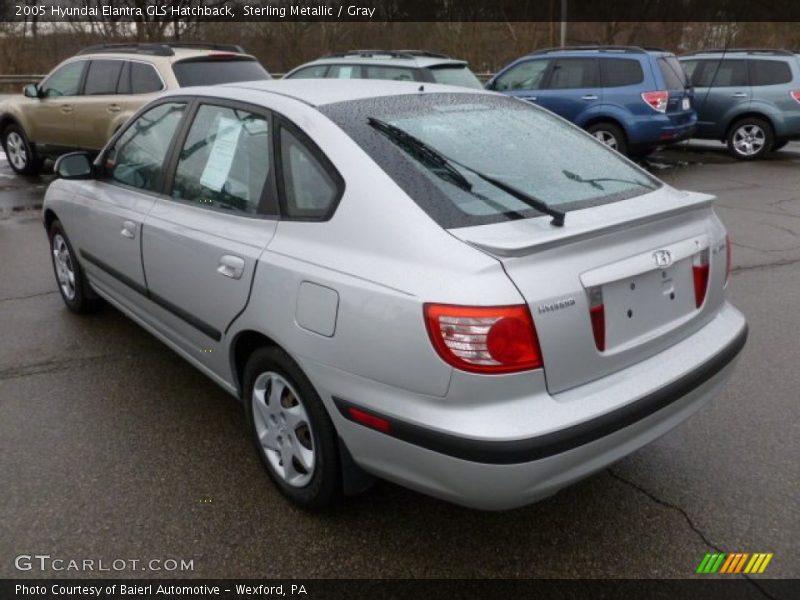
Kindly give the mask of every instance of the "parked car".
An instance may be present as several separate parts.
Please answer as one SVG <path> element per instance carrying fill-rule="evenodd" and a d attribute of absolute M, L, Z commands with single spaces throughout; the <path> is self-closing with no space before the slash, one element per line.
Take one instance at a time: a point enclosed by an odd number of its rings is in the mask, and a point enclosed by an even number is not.
<path fill-rule="evenodd" d="M 401 50 L 397 51 L 377 50 L 355 50 L 355 51 L 333 54 L 297 67 L 285 75 L 285 79 L 320 78 L 359 79 L 379 79 L 403 81 L 417 81 L 423 83 L 439 83 L 479 89 L 484 86 L 470 69 L 466 61 L 453 59 L 445 55 L 421 50 Z"/>
<path fill-rule="evenodd" d="M 695 102 L 698 115 L 698 126 L 694 136 L 703 139 L 719 140 L 727 144 L 730 154 L 740 160 L 752 160 L 762 158 L 768 152 L 782 148 L 791 140 L 800 139 L 800 55 L 786 50 L 729 49 L 725 50 L 707 50 L 683 56 L 680 60 L 695 89 Z"/>
<path fill-rule="evenodd" d="M 19 174 L 32 175 L 39 173 L 44 157 L 54 157 L 76 149 L 99 150 L 133 113 L 161 92 L 181 87 L 267 79 L 271 77 L 255 58 L 246 54 L 239 46 L 201 43 L 171 43 L 167 44 L 106 44 L 89 47 L 58 65 L 41 83 L 25 86 L 23 96 L 11 98 L 0 104 L 0 140 L 13 170 Z"/>
<path fill-rule="evenodd" d="M 622 154 L 639 155 L 646 154 L 657 147 L 683 140 L 691 136 L 696 124 L 696 115 L 692 105 L 692 93 L 685 75 L 674 55 L 666 51 L 622 46 L 586 46 L 541 50 L 520 58 L 498 72 L 487 84 L 488 88 L 535 103 L 578 125 Z"/>
<path fill-rule="evenodd" d="M 112 139 L 93 164 L 84 152 L 60 157 L 42 209 L 56 278 L 64 303 L 75 312 L 89 311 L 103 297 L 244 403 L 250 434 L 272 480 L 287 497 L 305 507 L 318 507 L 365 487 L 374 475 L 459 504 L 486 509 L 506 509 L 535 501 L 617 460 L 665 433 L 719 394 L 746 339 L 745 317 L 727 300 L 731 258 L 725 228 L 712 209 L 712 196 L 674 190 L 572 125 L 542 109 L 490 92 L 405 82 L 312 80 L 250 83 L 169 93 L 146 106 Z"/>

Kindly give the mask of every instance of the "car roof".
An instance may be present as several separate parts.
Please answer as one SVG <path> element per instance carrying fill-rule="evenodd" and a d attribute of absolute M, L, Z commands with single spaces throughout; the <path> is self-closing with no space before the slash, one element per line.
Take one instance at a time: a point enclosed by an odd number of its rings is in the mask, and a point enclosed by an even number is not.
<path fill-rule="evenodd" d="M 331 54 L 298 66 L 293 71 L 306 67 L 316 65 L 339 64 L 364 65 L 397 66 L 412 68 L 425 68 L 450 65 L 457 66 L 463 66 L 468 63 L 463 60 L 454 59 L 446 55 L 416 50 L 401 50 L 397 51 L 383 50 L 360 50 L 348 52 Z"/>
<path fill-rule="evenodd" d="M 219 86 L 210 86 L 199 88 L 182 88 L 178 93 L 220 96 L 220 91 L 225 89 L 230 90 L 230 98 L 236 98 L 234 90 L 238 89 L 271 93 L 289 97 L 309 105 L 317 107 L 329 104 L 372 98 L 424 93 L 475 94 L 496 94 L 485 90 L 429 83 L 367 79 L 350 80 L 330 79 L 283 79 L 232 83 Z"/>
<path fill-rule="evenodd" d="M 584 54 L 590 56 L 602 55 L 607 56 L 624 56 L 635 55 L 644 56 L 648 55 L 659 56 L 671 56 L 673 53 L 661 48 L 632 46 L 598 45 L 584 46 L 560 47 L 540 49 L 530 53 L 526 57 L 553 55 L 562 54 Z"/>
<path fill-rule="evenodd" d="M 745 48 L 732 48 L 728 49 L 707 49 L 685 54 L 679 58 L 686 59 L 700 57 L 718 57 L 732 55 L 740 56 L 744 55 L 755 58 L 764 57 L 793 57 L 797 55 L 795 51 L 779 49 Z"/>
<path fill-rule="evenodd" d="M 89 59 L 96 59 L 110 58 L 132 60 L 137 60 L 145 62 L 156 62 L 166 61 L 172 63 L 191 58 L 199 58 L 207 56 L 218 56 L 222 55 L 234 57 L 238 57 L 245 60 L 256 60 L 254 56 L 244 53 L 232 52 L 224 50 L 176 47 L 172 49 L 172 55 L 163 55 L 150 53 L 131 51 L 126 51 L 122 49 L 118 51 L 108 50 L 80 53 L 70 58 Z"/>

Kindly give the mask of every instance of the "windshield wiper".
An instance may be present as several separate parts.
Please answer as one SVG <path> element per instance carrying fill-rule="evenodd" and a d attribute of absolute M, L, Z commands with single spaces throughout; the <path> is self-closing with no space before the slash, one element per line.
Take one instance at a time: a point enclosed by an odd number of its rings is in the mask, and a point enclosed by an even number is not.
<path fill-rule="evenodd" d="M 441 168 L 453 176 L 453 183 L 465 190 L 473 193 L 472 186 L 453 165 L 457 165 L 519 200 L 528 206 L 544 214 L 552 216 L 551 224 L 560 227 L 564 226 L 565 213 L 552 207 L 543 201 L 498 179 L 482 173 L 475 169 L 447 156 L 404 130 L 374 117 L 369 117 L 368 122 L 371 126 L 381 132 L 393 141 L 422 160 Z"/>
<path fill-rule="evenodd" d="M 656 187 L 640 181 L 618 178 L 584 178 L 577 174 L 567 170 L 562 170 L 562 173 L 570 180 L 580 183 L 586 183 L 599 190 L 605 191 L 605 188 L 598 182 L 608 182 L 629 183 L 652 190 L 656 190 Z"/>

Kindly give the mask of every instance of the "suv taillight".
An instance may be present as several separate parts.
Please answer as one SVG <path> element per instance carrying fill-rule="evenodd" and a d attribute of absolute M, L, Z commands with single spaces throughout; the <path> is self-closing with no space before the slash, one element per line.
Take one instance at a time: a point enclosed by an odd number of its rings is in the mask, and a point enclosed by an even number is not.
<path fill-rule="evenodd" d="M 693 256 L 692 263 L 696 308 L 700 308 L 705 300 L 708 286 L 710 264 L 709 266 L 709 250 L 706 248 Z"/>
<path fill-rule="evenodd" d="M 645 92 L 641 94 L 642 99 L 652 108 L 658 112 L 665 113 L 669 97 L 669 91 L 652 91 L 650 92 Z"/>
<path fill-rule="evenodd" d="M 796 102 L 800 103 L 800 90 L 792 90 L 791 92 L 790 90 L 790 95 Z"/>
<path fill-rule="evenodd" d="M 470 372 L 490 374 L 507 373 L 542 368 L 542 357 L 533 321 L 527 305 L 492 307 L 473 307 L 437 304 L 424 304 L 425 321 L 432 344 L 442 359 L 454 367 Z"/>

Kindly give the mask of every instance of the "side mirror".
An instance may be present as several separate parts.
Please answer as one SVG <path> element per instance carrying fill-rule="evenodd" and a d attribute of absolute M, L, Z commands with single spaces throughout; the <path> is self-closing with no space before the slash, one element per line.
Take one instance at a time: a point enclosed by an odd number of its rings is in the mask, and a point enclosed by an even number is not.
<path fill-rule="evenodd" d="M 85 152 L 74 152 L 63 155 L 56 160 L 54 167 L 54 171 L 57 177 L 65 179 L 89 179 L 93 177 L 94 173 L 94 168 L 89 153 Z"/>
<path fill-rule="evenodd" d="M 40 91 L 37 84 L 29 84 L 24 86 L 23 91 L 24 96 L 30 98 L 40 98 Z"/>

